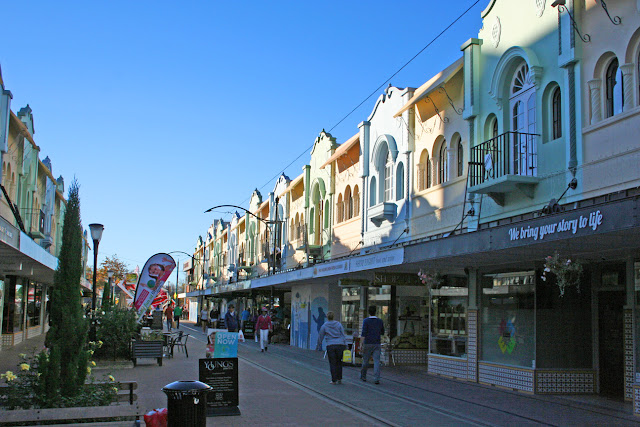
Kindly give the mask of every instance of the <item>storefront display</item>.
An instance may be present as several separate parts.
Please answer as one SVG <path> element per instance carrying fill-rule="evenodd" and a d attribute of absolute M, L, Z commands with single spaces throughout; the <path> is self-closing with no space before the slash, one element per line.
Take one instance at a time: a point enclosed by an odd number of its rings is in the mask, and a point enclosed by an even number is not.
<path fill-rule="evenodd" d="M 342 294 L 341 322 L 345 330 L 345 335 L 352 335 L 360 329 L 358 324 L 359 320 L 360 301 L 361 287 L 359 286 L 354 286 L 352 287 L 342 287 Z"/>
<path fill-rule="evenodd" d="M 530 271 L 490 275 L 484 276 L 482 282 L 482 306 L 480 318 L 482 338 L 481 360 L 484 361 L 522 367 L 535 368 L 535 271 Z"/>
<path fill-rule="evenodd" d="M 468 291 L 466 277 L 449 277 L 436 289 L 431 289 L 431 315 L 430 319 L 431 325 L 430 353 L 458 357 L 466 357 L 467 349 L 467 323 Z"/>

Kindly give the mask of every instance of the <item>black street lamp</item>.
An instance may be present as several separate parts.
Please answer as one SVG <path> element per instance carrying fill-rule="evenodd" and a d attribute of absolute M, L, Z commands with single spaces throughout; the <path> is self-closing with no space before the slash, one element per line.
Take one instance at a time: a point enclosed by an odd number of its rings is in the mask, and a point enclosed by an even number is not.
<path fill-rule="evenodd" d="M 94 261 L 93 275 L 92 294 L 91 328 L 90 333 L 90 337 L 91 341 L 95 341 L 96 337 L 95 320 L 96 303 L 97 289 L 97 265 L 98 249 L 99 243 L 101 239 L 104 228 L 103 224 L 98 224 L 94 223 L 89 225 L 91 236 L 93 241 Z"/>

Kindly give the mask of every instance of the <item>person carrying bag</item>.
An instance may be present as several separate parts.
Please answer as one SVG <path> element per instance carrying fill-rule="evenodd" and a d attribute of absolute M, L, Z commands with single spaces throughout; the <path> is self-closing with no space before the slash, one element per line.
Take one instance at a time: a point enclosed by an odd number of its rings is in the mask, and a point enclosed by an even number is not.
<path fill-rule="evenodd" d="M 334 319 L 334 313 L 330 311 L 326 313 L 327 321 L 321 327 L 318 334 L 317 350 L 321 351 L 323 341 L 326 336 L 326 351 L 330 366 L 331 380 L 330 384 L 334 385 L 338 384 L 342 384 L 342 361 L 345 356 L 346 344 L 346 338 L 342 324 Z M 349 358 L 351 354 L 349 350 Z"/>

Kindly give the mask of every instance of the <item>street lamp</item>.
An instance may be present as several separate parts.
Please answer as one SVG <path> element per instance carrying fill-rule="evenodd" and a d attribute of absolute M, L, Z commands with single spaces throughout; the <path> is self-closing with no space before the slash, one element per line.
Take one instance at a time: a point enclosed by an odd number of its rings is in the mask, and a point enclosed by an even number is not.
<path fill-rule="evenodd" d="M 93 275 L 92 294 L 92 303 L 91 324 L 90 339 L 94 342 L 96 338 L 95 321 L 96 299 L 97 288 L 96 284 L 97 278 L 97 263 L 98 249 L 99 243 L 101 239 L 104 228 L 103 224 L 98 224 L 94 223 L 89 225 L 91 236 L 93 241 L 94 261 Z"/>
<path fill-rule="evenodd" d="M 107 269 L 108 283 L 108 293 L 106 292 L 108 299 L 111 305 L 114 305 L 114 288 L 113 288 L 111 280 L 114 275 L 115 272 L 113 270 L 109 269 L 108 271 Z M 104 301 L 104 297 L 103 295 L 103 299 Z"/>

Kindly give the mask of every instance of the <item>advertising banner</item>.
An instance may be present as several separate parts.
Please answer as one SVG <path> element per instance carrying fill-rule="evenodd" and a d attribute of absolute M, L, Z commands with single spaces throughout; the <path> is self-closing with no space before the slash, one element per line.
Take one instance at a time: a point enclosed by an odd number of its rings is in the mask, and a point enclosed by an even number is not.
<path fill-rule="evenodd" d="M 140 322 L 143 316 L 148 310 L 167 279 L 168 279 L 176 265 L 175 261 L 169 254 L 159 253 L 149 258 L 139 275 L 134 300 L 134 308 L 137 312 L 138 322 Z"/>
<path fill-rule="evenodd" d="M 237 357 L 238 343 L 238 333 L 232 332 L 217 332 L 215 336 L 215 345 L 214 349 L 213 358 L 233 358 Z"/>

